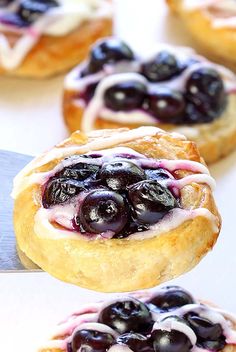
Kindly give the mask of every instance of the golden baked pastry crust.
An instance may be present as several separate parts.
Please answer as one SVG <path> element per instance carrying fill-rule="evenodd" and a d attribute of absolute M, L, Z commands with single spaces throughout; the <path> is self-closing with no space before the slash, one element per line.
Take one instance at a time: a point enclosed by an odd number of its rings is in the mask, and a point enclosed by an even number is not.
<path fill-rule="evenodd" d="M 16 197 L 14 208 L 14 224 L 17 241 L 20 248 L 31 260 L 44 270 L 61 280 L 94 290 L 106 292 L 120 292 L 136 290 L 152 287 L 176 277 L 193 268 L 213 246 L 217 239 L 219 231 L 214 231 L 210 220 L 205 217 L 198 216 L 191 220 L 186 221 L 176 228 L 170 231 L 151 238 L 140 240 L 119 239 L 105 240 L 85 240 L 81 238 L 76 239 L 70 238 L 57 239 L 37 236 L 34 229 L 35 221 L 35 215 L 40 206 L 41 192 L 41 185 L 35 184 L 25 189 Z M 173 136 L 163 131 L 152 137 L 139 138 L 130 142 L 120 144 L 152 158 L 183 159 L 201 162 L 199 153 L 194 143 Z M 193 183 L 182 188 L 181 195 L 182 208 L 191 209 L 200 207 L 207 208 L 216 216 L 219 227 L 221 222 L 209 185 Z M 91 138 L 77 131 L 70 138 L 61 144 L 57 148 L 76 144 L 81 145 L 99 137 L 117 134 L 117 130 L 109 131 L 97 131 L 96 136 Z M 50 170 L 57 165 L 60 160 L 56 159 L 38 168 L 33 168 L 30 173 Z M 176 171 L 176 177 L 180 178 L 191 172 Z M 125 131 L 120 129 L 119 134 Z M 41 156 L 36 160 L 41 160 Z"/>
<path fill-rule="evenodd" d="M 193 11 L 186 11 L 183 6 L 183 0 L 165 0 L 171 9 L 176 14 L 181 18 L 181 22 L 186 28 L 188 32 L 194 39 L 204 55 L 215 61 L 227 66 L 236 72 L 236 28 L 229 28 L 225 27 L 219 28 L 214 28 L 212 24 L 212 20 L 208 14 L 202 9 L 200 8 Z"/>
<path fill-rule="evenodd" d="M 187 135 L 188 139 L 192 139 L 198 146 L 201 155 L 207 163 L 212 163 L 227 155 L 236 148 L 236 117 L 235 113 L 236 109 L 236 94 L 230 94 L 228 106 L 222 116 L 211 123 L 197 124 L 188 127 L 183 125 L 178 126 L 171 124 L 156 123 L 155 126 L 156 126 L 167 131 L 179 131 L 185 135 L 186 128 L 194 133 L 191 137 Z M 76 102 L 76 96 L 78 99 L 79 92 L 66 90 L 64 93 L 63 106 L 63 111 L 65 122 L 70 132 L 73 132 L 81 128 L 81 123 L 84 112 L 84 108 Z M 95 123 L 95 129 L 117 128 L 128 127 L 124 124 L 111 122 L 98 117 Z M 135 128 L 140 126 L 140 124 L 129 124 L 128 128 Z"/>
<path fill-rule="evenodd" d="M 0 66 L 0 74 L 7 74 L 5 75 L 33 78 L 46 78 L 67 71 L 86 58 L 89 52 L 90 47 L 94 42 L 100 38 L 108 36 L 112 34 L 112 28 L 113 24 L 111 19 L 98 19 L 86 22 L 65 36 L 58 37 L 45 35 L 42 36 L 39 41 L 27 55 L 24 61 L 17 69 L 11 70 L 6 70 Z M 13 44 L 19 37 L 10 33 L 6 33 L 8 39 Z"/>

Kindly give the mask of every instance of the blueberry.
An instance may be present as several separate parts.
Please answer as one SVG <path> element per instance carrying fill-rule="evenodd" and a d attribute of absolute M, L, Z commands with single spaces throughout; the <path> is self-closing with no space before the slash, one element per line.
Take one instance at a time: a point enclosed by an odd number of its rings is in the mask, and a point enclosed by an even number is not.
<path fill-rule="evenodd" d="M 180 72 L 180 70 L 178 62 L 175 56 L 169 52 L 167 51 L 160 51 L 153 60 L 147 62 L 142 65 L 142 73 L 149 81 L 154 82 L 159 82 L 168 80 L 174 77 L 174 76 Z"/>
<path fill-rule="evenodd" d="M 185 112 L 185 100 L 182 93 L 172 90 L 168 88 L 162 88 L 157 89 L 156 91 L 149 94 L 147 100 L 148 108 L 151 114 L 160 121 L 164 123 L 182 123 Z"/>
<path fill-rule="evenodd" d="M 160 291 L 148 302 L 150 303 L 161 311 L 168 311 L 185 305 L 194 303 L 194 300 L 192 296 L 186 291 L 180 287 L 178 286 L 167 286 L 160 289 Z"/>
<path fill-rule="evenodd" d="M 102 41 L 99 41 L 92 49 L 90 57 L 90 61 L 88 67 L 88 71 L 91 73 L 95 73 L 103 69 L 104 64 L 112 64 L 123 60 L 130 61 L 134 59 L 134 55 L 132 51 L 128 45 L 121 40 L 117 38 L 109 38 Z"/>
<path fill-rule="evenodd" d="M 227 99 L 223 81 L 222 79 L 216 70 L 211 68 L 204 67 L 196 70 L 192 72 L 188 79 L 186 83 L 186 91 L 185 96 L 188 103 L 186 110 L 186 123 L 208 122 L 212 121 L 221 115 L 225 108 L 227 103 Z"/>
<path fill-rule="evenodd" d="M 141 108 L 142 105 L 146 96 L 147 88 L 143 83 L 136 81 L 125 81 L 127 82 L 122 82 L 114 85 L 107 89 L 104 94 L 104 98 L 105 106 L 110 109 L 116 111 L 121 111 L 119 110 L 127 111 L 135 109 Z"/>
<path fill-rule="evenodd" d="M 161 184 L 154 180 L 145 180 L 128 187 L 128 193 L 129 199 L 133 207 L 134 216 L 140 223 L 147 224 L 153 224 L 157 222 L 162 218 L 172 209 L 178 207 L 177 202 L 169 190 L 161 185 Z"/>
<path fill-rule="evenodd" d="M 92 330 L 86 329 L 82 329 L 84 330 L 79 330 L 74 333 L 72 339 L 71 348 L 72 346 L 72 352 L 79 352 L 77 351 L 89 352 L 93 351 L 94 352 L 105 352 L 115 343 L 115 339 L 114 338 L 111 334 L 103 332 Z"/>
<path fill-rule="evenodd" d="M 67 346 L 67 351 L 65 352 L 73 352 L 71 343 L 68 343 Z"/>
<path fill-rule="evenodd" d="M 100 170 L 98 176 L 101 180 L 103 184 L 107 186 L 113 190 L 125 190 L 128 185 L 138 182 L 146 178 L 145 173 L 140 167 L 133 163 L 129 161 L 112 161 L 114 162 L 105 163 Z"/>
<path fill-rule="evenodd" d="M 92 176 L 95 177 L 95 175 L 98 171 L 99 170 L 99 166 L 91 164 L 83 163 L 84 162 L 80 162 L 76 164 L 65 168 L 63 170 L 56 174 L 57 177 L 64 178 L 75 179 L 73 180 L 83 181 L 87 179 Z"/>
<path fill-rule="evenodd" d="M 98 322 L 108 325 L 119 333 L 122 334 L 129 332 L 136 332 L 140 333 L 144 332 L 148 329 L 150 329 L 150 324 L 152 320 L 151 314 L 147 306 L 143 303 L 133 298 L 129 298 L 122 301 L 118 301 L 109 305 L 103 309 L 100 313 L 98 318 Z"/>
<path fill-rule="evenodd" d="M 119 233 L 125 226 L 128 220 L 129 215 L 129 211 L 128 206 L 124 198 L 119 194 L 115 192 L 103 189 L 98 189 L 88 194 L 85 198 L 81 205 L 78 216 L 77 221 L 87 233 L 100 233 L 108 231 L 111 231 L 115 233 Z"/>
<path fill-rule="evenodd" d="M 52 178 L 47 182 L 43 195 L 42 201 L 44 208 L 48 208 L 55 205 L 61 204 L 66 202 L 73 197 L 77 195 L 82 191 L 85 190 L 84 184 L 83 183 L 76 180 L 65 179 L 61 178 Z"/>
<path fill-rule="evenodd" d="M 58 2 L 54 0 L 45 0 L 41 1 L 37 0 L 21 0 L 20 5 L 17 13 L 21 19 L 23 21 L 28 24 L 31 24 L 39 19 L 39 17 L 52 8 L 58 6 Z"/>
<path fill-rule="evenodd" d="M 183 333 L 179 331 L 175 330 L 168 331 L 162 330 L 154 330 L 152 333 L 151 337 L 153 341 L 153 345 L 154 349 L 155 352 L 188 352 L 191 350 L 192 346 L 191 342 L 187 336 Z"/>
<path fill-rule="evenodd" d="M 130 332 L 132 333 L 127 333 L 119 336 L 117 340 L 118 344 L 124 344 L 128 346 L 133 352 L 154 352 L 153 349 L 152 345 L 149 339 L 141 334 L 137 333 L 134 333 Z"/>
<path fill-rule="evenodd" d="M 80 93 L 79 97 L 80 99 L 84 100 L 84 101 L 87 105 L 93 97 L 95 93 L 96 89 L 98 85 L 98 82 L 94 83 L 92 83 L 86 86 L 86 89 L 82 92 Z"/>
<path fill-rule="evenodd" d="M 188 323 L 195 333 L 197 337 L 197 345 L 203 348 L 210 350 L 216 350 L 216 351 L 220 350 L 224 348 L 226 344 L 225 342 L 225 338 L 223 334 L 223 330 L 220 324 L 217 323 L 215 324 L 211 322 L 207 319 L 199 316 L 196 314 L 192 312 L 186 314 L 185 317 L 184 317 Z"/>
<path fill-rule="evenodd" d="M 122 231 L 122 232 L 114 236 L 113 238 L 119 238 L 117 239 L 127 238 L 128 236 L 137 232 L 141 232 L 146 231 L 150 228 L 146 225 L 140 224 L 136 222 L 132 221 L 129 221 L 125 227 Z"/>
<path fill-rule="evenodd" d="M 147 179 L 154 180 L 165 180 L 170 178 L 171 174 L 169 172 L 162 168 L 157 168 L 159 169 L 145 169 L 145 172 Z"/>

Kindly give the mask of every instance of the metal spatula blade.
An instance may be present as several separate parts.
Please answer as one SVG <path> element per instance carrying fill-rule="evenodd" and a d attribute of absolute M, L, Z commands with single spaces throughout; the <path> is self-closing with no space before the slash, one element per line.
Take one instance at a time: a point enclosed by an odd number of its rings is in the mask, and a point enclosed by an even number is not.
<path fill-rule="evenodd" d="M 32 160 L 31 156 L 21 154 L 2 150 L 0 150 L 0 220 L 0 272 L 19 271 L 37 270 L 37 266 L 27 258 L 24 254 L 19 251 L 21 262 L 20 260 L 16 246 L 16 244 L 13 226 L 13 201 L 10 195 L 12 190 L 13 180 L 16 174 L 28 163 Z M 25 267 L 22 265 L 21 261 L 24 263 Z"/>

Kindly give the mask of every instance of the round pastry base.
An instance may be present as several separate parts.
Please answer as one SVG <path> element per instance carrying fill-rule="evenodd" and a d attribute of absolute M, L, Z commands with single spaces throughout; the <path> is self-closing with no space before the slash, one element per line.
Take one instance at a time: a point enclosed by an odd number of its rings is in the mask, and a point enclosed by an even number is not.
<path fill-rule="evenodd" d="M 41 270 L 39 266 L 36 264 L 29 258 L 27 256 L 19 247 L 18 245 L 16 246 L 18 255 L 22 265 L 23 265 L 25 269 L 30 270 Z"/>

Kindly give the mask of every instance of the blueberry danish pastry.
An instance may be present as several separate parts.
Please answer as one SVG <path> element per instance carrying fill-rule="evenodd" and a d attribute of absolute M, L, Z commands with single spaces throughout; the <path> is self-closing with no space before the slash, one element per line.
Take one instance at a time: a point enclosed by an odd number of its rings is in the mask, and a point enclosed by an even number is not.
<path fill-rule="evenodd" d="M 151 53 L 142 58 L 136 55 L 128 45 L 116 38 L 107 38 L 96 43 L 92 49 L 88 60 L 77 67 L 66 77 L 63 107 L 65 120 L 70 132 L 79 129 L 87 132 L 93 129 L 125 127 L 134 128 L 143 125 L 154 125 L 169 131 L 178 131 L 197 143 L 201 154 L 207 162 L 212 162 L 229 153 L 236 145 L 236 118 L 235 114 L 236 104 L 236 76 L 226 68 L 215 64 L 196 54 L 192 49 L 159 44 L 157 48 Z"/>
<path fill-rule="evenodd" d="M 197 300 L 187 291 L 177 286 L 166 286 L 153 293 L 143 292 L 126 296 L 121 296 L 109 301 L 86 305 L 81 308 L 57 326 L 50 340 L 46 342 L 39 352 L 75 352 L 82 351 L 105 352 L 175 352 L 234 351 L 236 343 L 236 318 L 231 314 L 208 303 Z"/>
<path fill-rule="evenodd" d="M 0 74 L 38 78 L 43 78 L 68 70 L 86 58 L 90 47 L 97 39 L 111 34 L 112 30 L 112 12 L 110 0 L 0 0 Z"/>
<path fill-rule="evenodd" d="M 182 135 L 165 132 L 155 127 L 146 126 L 131 130 L 126 129 L 94 131 L 86 135 L 76 131 L 71 137 L 48 152 L 35 159 L 15 177 L 13 195 L 15 199 L 14 214 L 14 223 L 16 236 L 19 248 L 30 259 L 44 270 L 61 280 L 94 290 L 106 292 L 120 292 L 151 287 L 171 279 L 191 269 L 213 246 L 219 233 L 221 221 L 212 194 L 214 182 L 202 160 L 194 143 L 186 140 Z"/>
<path fill-rule="evenodd" d="M 180 25 L 184 25 L 204 53 L 211 58 L 229 67 L 235 71 L 236 69 L 236 39 L 235 35 L 236 31 L 236 4 L 235 0 L 167 0 L 167 2 L 170 7 L 181 19 Z"/>

